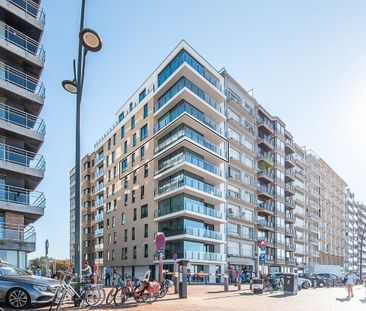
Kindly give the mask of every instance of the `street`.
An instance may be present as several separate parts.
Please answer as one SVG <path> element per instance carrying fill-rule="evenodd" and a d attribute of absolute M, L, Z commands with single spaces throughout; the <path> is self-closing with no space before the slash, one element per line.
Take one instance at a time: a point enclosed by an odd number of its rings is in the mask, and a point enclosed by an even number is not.
<path fill-rule="evenodd" d="M 189 299 L 179 300 L 178 295 L 169 295 L 165 298 L 157 301 L 151 305 L 145 304 L 137 304 L 131 301 L 121 308 L 103 305 L 100 309 L 105 310 L 127 309 L 156 311 L 165 310 L 185 311 L 220 310 L 233 310 L 259 311 L 263 310 L 280 311 L 307 311 L 311 310 L 334 311 L 339 311 L 362 310 L 362 307 L 366 307 L 365 291 L 362 286 L 356 286 L 354 290 L 355 297 L 350 300 L 346 299 L 346 292 L 344 288 L 327 288 L 302 290 L 295 296 L 285 296 L 281 294 L 272 294 L 254 295 L 249 291 L 246 285 L 242 291 L 237 291 L 235 286 L 231 286 L 229 292 L 223 292 L 223 286 L 209 286 L 193 285 L 188 287 Z M 61 309 L 64 310 L 74 310 L 73 306 Z M 48 310 L 48 307 L 40 308 L 33 310 Z M 12 309 L 5 307 L 6 311 L 14 311 Z"/>

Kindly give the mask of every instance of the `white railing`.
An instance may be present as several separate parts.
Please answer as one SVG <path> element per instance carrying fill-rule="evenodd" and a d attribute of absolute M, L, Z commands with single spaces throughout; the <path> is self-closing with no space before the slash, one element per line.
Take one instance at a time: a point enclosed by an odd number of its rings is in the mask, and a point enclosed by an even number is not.
<path fill-rule="evenodd" d="M 12 146 L 6 145 L 0 143 L 0 160 L 20 165 L 39 170 L 44 171 L 46 166 L 45 161 L 43 156 Z"/>
<path fill-rule="evenodd" d="M 23 188 L 6 185 L 4 186 L 0 186 L 0 201 L 11 203 L 21 204 L 27 206 L 34 206 L 38 207 L 45 208 L 46 199 L 43 193 Z"/>
<path fill-rule="evenodd" d="M 36 3 L 30 0 L 6 0 L 11 3 L 38 20 L 43 24 L 45 24 L 45 13 L 43 9 Z"/>

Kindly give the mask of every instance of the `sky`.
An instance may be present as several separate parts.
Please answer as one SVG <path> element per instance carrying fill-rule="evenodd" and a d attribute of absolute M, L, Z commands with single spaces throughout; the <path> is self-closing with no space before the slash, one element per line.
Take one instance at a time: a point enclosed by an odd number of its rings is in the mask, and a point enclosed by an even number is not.
<path fill-rule="evenodd" d="M 92 151 L 94 143 L 115 121 L 114 114 L 183 38 L 218 70 L 224 67 L 248 90 L 253 88 L 256 99 L 270 112 L 283 120 L 299 145 L 307 145 L 330 164 L 356 194 L 358 200 L 366 202 L 366 165 L 365 117 L 366 113 L 366 1 L 327 1 L 305 0 L 301 1 L 193 0 L 178 1 L 170 0 L 87 0 L 86 26 L 97 31 L 104 41 L 101 52 L 88 55 L 84 88 L 82 124 L 82 154 Z M 35 223 L 37 234 L 37 249 L 29 258 L 44 255 L 44 243 L 47 238 L 50 243 L 49 256 L 57 258 L 67 258 L 69 254 L 69 170 L 74 166 L 75 138 L 75 97 L 62 89 L 61 80 L 72 79 L 72 61 L 77 55 L 79 21 L 81 0 L 43 0 L 42 5 L 46 12 L 46 25 L 42 43 L 46 50 L 46 63 L 41 80 L 45 83 L 47 89 L 45 105 L 41 115 L 47 125 L 46 140 L 40 152 L 46 157 L 47 167 L 45 177 L 38 190 L 45 192 L 47 203 L 44 216 Z"/>

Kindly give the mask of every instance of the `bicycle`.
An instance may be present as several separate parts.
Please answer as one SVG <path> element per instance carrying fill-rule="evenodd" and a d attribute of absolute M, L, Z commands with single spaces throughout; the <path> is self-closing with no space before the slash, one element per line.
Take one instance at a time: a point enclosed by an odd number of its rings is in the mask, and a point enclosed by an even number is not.
<path fill-rule="evenodd" d="M 166 296 L 169 291 L 169 288 L 173 287 L 174 283 L 170 280 L 168 279 L 164 279 L 160 284 L 160 289 L 158 298 L 162 298 Z"/>
<path fill-rule="evenodd" d="M 115 301 L 115 298 L 118 293 L 121 289 L 121 288 L 125 287 L 126 283 L 123 281 L 122 277 L 123 276 L 116 272 L 114 272 L 115 275 L 116 273 L 119 277 L 116 284 L 114 285 L 108 294 L 106 300 L 106 304 L 108 305 Z"/>
<path fill-rule="evenodd" d="M 97 285 L 91 284 L 90 278 L 82 278 L 80 283 L 73 282 L 77 276 L 72 274 L 68 272 L 65 272 L 60 284 L 56 291 L 49 310 L 53 310 L 53 307 L 56 306 L 56 310 L 60 310 L 65 301 L 69 300 L 73 301 L 75 307 L 79 307 L 84 305 L 84 304 L 90 307 L 95 307 L 100 306 L 103 302 L 105 298 L 105 292 L 101 285 L 95 284 Z M 79 293 L 71 284 L 79 286 Z"/>

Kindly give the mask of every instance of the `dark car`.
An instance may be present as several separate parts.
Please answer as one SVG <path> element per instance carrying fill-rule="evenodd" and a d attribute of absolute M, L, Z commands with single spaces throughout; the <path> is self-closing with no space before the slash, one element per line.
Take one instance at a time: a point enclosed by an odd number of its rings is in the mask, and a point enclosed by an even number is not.
<path fill-rule="evenodd" d="M 317 287 L 324 287 L 326 284 L 326 280 L 322 277 L 320 275 L 308 273 L 299 273 L 298 276 L 299 277 L 307 279 L 311 281 L 313 287 L 314 285 L 315 287 L 315 282 Z"/>
<path fill-rule="evenodd" d="M 0 302 L 6 303 L 13 308 L 17 309 L 21 309 L 33 304 L 45 304 L 51 302 L 56 291 L 59 281 L 53 279 L 37 276 L 30 275 L 26 272 L 6 262 L 0 262 Z"/>

